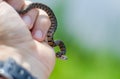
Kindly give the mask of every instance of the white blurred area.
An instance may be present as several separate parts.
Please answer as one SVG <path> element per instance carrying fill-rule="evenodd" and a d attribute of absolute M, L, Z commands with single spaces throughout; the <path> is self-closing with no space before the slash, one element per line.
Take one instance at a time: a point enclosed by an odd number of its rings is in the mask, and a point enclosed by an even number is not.
<path fill-rule="evenodd" d="M 66 5 L 66 17 L 68 28 L 69 33 L 71 33 L 71 35 L 75 35 L 76 37 L 76 39 L 78 39 L 82 41 L 82 43 L 91 48 L 108 48 L 116 51 L 120 51 L 120 0 L 73 0 L 69 0 Z"/>
<path fill-rule="evenodd" d="M 64 7 L 64 15 L 65 23 L 67 24 L 66 29 L 71 36 L 75 36 L 76 37 L 76 41 L 78 41 L 78 43 L 82 42 L 85 46 L 90 48 L 97 49 L 101 49 L 108 48 L 113 50 L 116 51 L 120 52 L 120 0 L 64 0 L 66 1 L 60 0 L 32 0 L 32 1 L 36 2 L 40 1 L 39 2 L 45 3 L 49 5 L 53 8 L 59 4 L 63 3 Z"/>
<path fill-rule="evenodd" d="M 38 2 L 45 4 L 53 8 L 57 6 L 61 1 L 62 0 L 28 0 L 26 1 Z"/>

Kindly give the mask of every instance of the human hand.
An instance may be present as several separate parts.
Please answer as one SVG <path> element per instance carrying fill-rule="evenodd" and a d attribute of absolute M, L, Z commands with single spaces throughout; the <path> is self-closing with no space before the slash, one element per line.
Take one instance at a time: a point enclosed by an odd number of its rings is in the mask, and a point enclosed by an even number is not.
<path fill-rule="evenodd" d="M 50 25 L 50 21 L 45 13 L 38 10 L 39 9 L 34 9 L 25 14 L 20 17 L 16 11 L 14 10 L 21 10 L 21 8 L 26 6 L 27 2 L 26 4 L 23 0 L 6 0 L 6 2 L 0 0 L 0 19 L 0 51 L 0 60 L 4 60 L 10 57 L 14 58 L 17 62 L 27 69 L 34 75 L 38 77 L 38 79 L 47 79 L 49 76 L 54 66 L 55 60 L 55 54 L 53 50 L 49 45 L 44 42 L 47 31 Z M 37 33 L 37 34 L 34 33 L 38 32 Z M 42 42 L 37 42 L 40 41 Z M 21 18 L 22 16 L 22 20 Z"/>

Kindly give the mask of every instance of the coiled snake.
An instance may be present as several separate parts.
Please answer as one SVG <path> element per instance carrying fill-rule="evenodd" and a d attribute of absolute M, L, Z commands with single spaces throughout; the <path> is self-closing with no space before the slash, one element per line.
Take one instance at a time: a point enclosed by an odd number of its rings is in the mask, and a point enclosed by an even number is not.
<path fill-rule="evenodd" d="M 60 50 L 60 51 L 56 53 L 56 57 L 57 57 L 61 59 L 65 60 L 68 58 L 65 56 L 66 52 L 66 48 L 63 42 L 64 41 L 59 40 L 55 40 L 54 42 L 53 36 L 57 28 L 57 21 L 56 17 L 54 13 L 51 9 L 52 8 L 50 8 L 44 4 L 40 3 L 33 3 L 29 5 L 27 5 L 29 6 L 25 9 L 17 12 L 20 14 L 24 14 L 31 10 L 32 9 L 36 8 L 44 10 L 48 15 L 49 18 L 51 22 L 51 25 L 49 29 L 48 28 L 47 37 L 47 41 L 50 46 L 53 47 L 59 46 Z"/>

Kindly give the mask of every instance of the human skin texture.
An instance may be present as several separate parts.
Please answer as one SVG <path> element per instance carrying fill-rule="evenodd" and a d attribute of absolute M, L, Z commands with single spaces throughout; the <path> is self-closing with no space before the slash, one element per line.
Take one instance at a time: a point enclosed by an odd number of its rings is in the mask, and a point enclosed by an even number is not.
<path fill-rule="evenodd" d="M 48 78 L 54 67 L 55 61 L 55 54 L 53 49 L 45 42 L 44 41 L 46 37 L 46 34 L 50 25 L 50 21 L 48 18 L 47 14 L 43 11 L 36 9 L 34 9 L 30 11 L 24 15 L 20 15 L 15 11 L 18 10 L 19 10 L 29 4 L 29 2 L 25 2 L 24 0 L 6 0 L 4 1 L 0 0 L 0 38 L 0 60 L 5 60 L 10 57 L 16 60 L 17 62 L 18 63 L 25 68 L 35 76 L 39 79 L 48 79 Z M 0 78 L 1 79 L 6 79 L 4 78 Z"/>

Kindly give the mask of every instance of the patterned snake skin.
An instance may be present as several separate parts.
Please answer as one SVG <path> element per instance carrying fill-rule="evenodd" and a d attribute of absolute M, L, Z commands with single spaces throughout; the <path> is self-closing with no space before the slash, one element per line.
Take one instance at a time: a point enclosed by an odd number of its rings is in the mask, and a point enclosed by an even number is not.
<path fill-rule="evenodd" d="M 61 59 L 65 60 L 68 58 L 65 56 L 66 52 L 66 48 L 63 42 L 64 41 L 59 40 L 55 40 L 54 42 L 53 36 L 57 28 L 57 21 L 56 16 L 55 16 L 53 11 L 47 6 L 45 4 L 39 3 L 33 3 L 29 5 L 27 5 L 29 6 L 25 9 L 17 12 L 20 14 L 24 14 L 31 10 L 32 9 L 36 8 L 44 10 L 48 15 L 51 22 L 51 25 L 47 33 L 47 41 L 50 46 L 53 47 L 59 46 L 60 50 L 60 51 L 56 53 L 56 57 L 57 57 Z"/>

